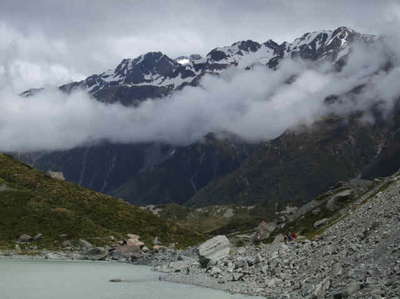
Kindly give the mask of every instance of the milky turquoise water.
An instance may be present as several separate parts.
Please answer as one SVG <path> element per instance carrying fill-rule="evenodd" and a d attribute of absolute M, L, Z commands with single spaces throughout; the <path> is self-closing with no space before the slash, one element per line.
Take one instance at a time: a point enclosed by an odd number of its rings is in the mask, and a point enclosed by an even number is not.
<path fill-rule="evenodd" d="M 178 284 L 170 283 L 158 280 L 158 274 L 153 272 L 147 267 L 130 265 L 121 263 L 81 262 L 32 261 L 22 260 L 10 260 L 0 259 L 0 299 L 205 299 L 233 299 L 252 298 L 240 295 L 231 295 L 227 293 L 210 289 Z M 125 282 L 112 283 L 109 279 L 121 279 Z"/>

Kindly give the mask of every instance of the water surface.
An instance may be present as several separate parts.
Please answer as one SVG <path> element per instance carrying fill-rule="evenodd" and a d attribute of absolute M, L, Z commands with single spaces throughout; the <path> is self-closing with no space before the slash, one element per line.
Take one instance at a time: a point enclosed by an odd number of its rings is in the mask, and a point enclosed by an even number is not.
<path fill-rule="evenodd" d="M 0 259 L 0 299 L 7 299 L 159 299 L 163 298 L 172 299 L 233 299 L 252 298 L 241 295 L 233 295 L 220 291 L 192 286 L 170 283 L 158 280 L 159 274 L 151 271 L 148 267 L 131 265 L 119 263 L 95 262 L 72 262 L 36 261 L 6 259 Z M 124 282 L 110 282 L 111 279 L 122 279 Z"/>

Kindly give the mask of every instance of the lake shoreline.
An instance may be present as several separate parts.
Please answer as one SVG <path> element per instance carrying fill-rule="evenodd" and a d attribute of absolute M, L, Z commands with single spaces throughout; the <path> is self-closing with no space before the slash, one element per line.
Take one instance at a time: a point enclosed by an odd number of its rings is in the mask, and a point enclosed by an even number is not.
<path fill-rule="evenodd" d="M 137 278 L 134 274 L 130 274 L 128 263 L 123 263 L 116 261 L 100 261 L 57 259 L 46 259 L 42 256 L 34 255 L 18 255 L 8 256 L 1 253 L 0 260 L 2 266 L 12 265 L 14 264 L 23 269 L 28 265 L 27 269 L 27 277 L 23 276 L 29 282 L 31 278 L 29 275 L 36 277 L 36 271 L 29 270 L 29 268 L 34 269 L 37 267 L 46 268 L 46 264 L 52 267 L 53 271 L 60 271 L 54 269 L 59 269 L 58 262 L 62 264 L 62 276 L 70 275 L 68 271 L 65 274 L 65 267 L 69 268 L 78 267 L 82 267 L 90 273 L 96 273 L 96 268 L 100 268 L 103 273 L 102 283 L 104 287 L 116 288 L 119 289 L 118 285 L 122 284 L 126 288 L 130 288 L 129 285 L 133 283 L 154 283 L 159 281 L 167 283 L 165 286 L 162 282 L 160 287 L 181 290 L 188 292 L 193 288 L 199 288 L 195 293 L 208 293 L 213 294 L 214 291 L 222 292 L 211 298 L 245 298 L 248 296 L 242 297 L 245 294 L 234 294 L 223 289 L 209 285 L 205 285 L 201 283 L 185 281 L 174 281 L 167 279 L 167 276 L 155 271 L 150 267 L 146 266 L 134 265 L 132 273 L 138 272 L 134 269 L 140 269 L 144 270 L 144 278 Z M 88 275 L 84 279 L 85 285 L 92 282 L 93 276 Z M 179 284 L 183 287 L 168 287 L 168 284 Z M 116 272 L 114 268 L 124 265 L 122 270 Z M 74 280 L 74 276 L 67 276 L 68 283 L 70 278 Z M 110 265 L 110 270 L 101 266 Z M 42 283 L 46 279 L 40 279 L 39 282 Z M 38 273 L 42 273 L 42 269 L 38 269 Z M 17 268 L 13 266 L 12 272 Z M 106 275 L 107 279 L 104 279 L 104 272 Z M 113 276 L 113 272 L 119 274 Z M 52 279 L 56 279 L 53 274 Z M 156 279 L 160 277 L 161 275 L 162 279 Z M 32 298 L 30 297 L 22 297 L 25 298 Z M 187 296 L 182 298 L 188 298 Z"/>
<path fill-rule="evenodd" d="M 147 259 L 147 263 L 143 261 L 135 263 L 129 261 L 108 259 L 102 260 L 90 260 L 83 254 L 79 252 L 46 251 L 39 253 L 36 252 L 21 254 L 11 250 L 12 251 L 0 251 L 0 260 L 31 261 L 68 262 L 77 263 L 81 262 L 108 263 L 120 263 L 135 266 L 143 266 L 148 267 L 153 273 L 158 273 L 160 281 L 164 281 L 169 283 L 173 283 L 211 289 L 214 290 L 223 291 L 229 294 L 234 294 L 250 296 L 255 296 L 260 295 L 253 292 L 248 292 L 252 288 L 247 288 L 245 284 L 240 282 L 236 282 L 220 284 L 217 280 L 204 273 L 193 273 L 189 275 L 182 275 L 182 273 L 166 273 L 157 269 L 157 266 L 168 264 L 164 262 L 160 263 L 155 260 L 150 262 Z M 178 254 L 178 250 L 174 251 Z"/>

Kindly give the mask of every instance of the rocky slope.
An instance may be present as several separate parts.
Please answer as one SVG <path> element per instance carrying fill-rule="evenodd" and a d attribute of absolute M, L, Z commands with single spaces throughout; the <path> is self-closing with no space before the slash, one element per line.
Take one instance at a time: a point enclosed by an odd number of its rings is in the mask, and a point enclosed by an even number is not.
<path fill-rule="evenodd" d="M 207 286 L 237 292 L 264 296 L 271 298 L 396 298 L 400 291 L 399 277 L 400 273 L 400 232 L 399 228 L 400 218 L 400 175 L 396 175 L 374 182 L 353 182 L 340 186 L 317 198 L 313 203 L 294 210 L 282 211 L 288 215 L 284 224 L 271 230 L 281 232 L 288 231 L 302 233 L 295 241 L 283 242 L 283 234 L 277 233 L 272 243 L 246 246 L 232 249 L 230 254 L 224 254 L 227 243 L 221 239 L 213 239 L 198 249 L 199 259 L 192 255 L 183 252 L 180 259 L 155 267 L 160 271 L 171 273 L 164 276 L 166 280 Z M 204 256 L 208 257 L 208 264 L 200 263 Z M 308 223 L 308 232 L 301 227 Z M 332 214 L 327 214 L 325 210 L 330 210 Z"/>

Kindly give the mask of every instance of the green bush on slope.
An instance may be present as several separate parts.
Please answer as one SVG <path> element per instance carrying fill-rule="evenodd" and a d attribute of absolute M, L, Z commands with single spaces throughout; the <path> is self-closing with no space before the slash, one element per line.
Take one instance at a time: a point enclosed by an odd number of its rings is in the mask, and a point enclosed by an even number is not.
<path fill-rule="evenodd" d="M 145 242 L 150 243 L 156 235 L 164 243 L 176 243 L 179 248 L 194 244 L 202 240 L 202 236 L 196 232 L 190 231 L 170 222 L 163 220 L 149 212 L 115 198 L 83 188 L 75 184 L 50 178 L 45 174 L 4 154 L 0 154 L 0 185 L 7 186 L 0 193 L 0 245 L 8 245 L 13 244 L 18 236 L 22 234 L 34 235 L 41 232 L 45 237 L 39 244 L 48 247 L 59 247 L 62 240 L 60 235 L 67 234 L 69 239 L 77 239 L 82 238 L 87 239 L 96 244 L 104 244 L 110 242 L 110 235 L 120 239 L 127 233 L 134 233 L 140 235 Z"/>

